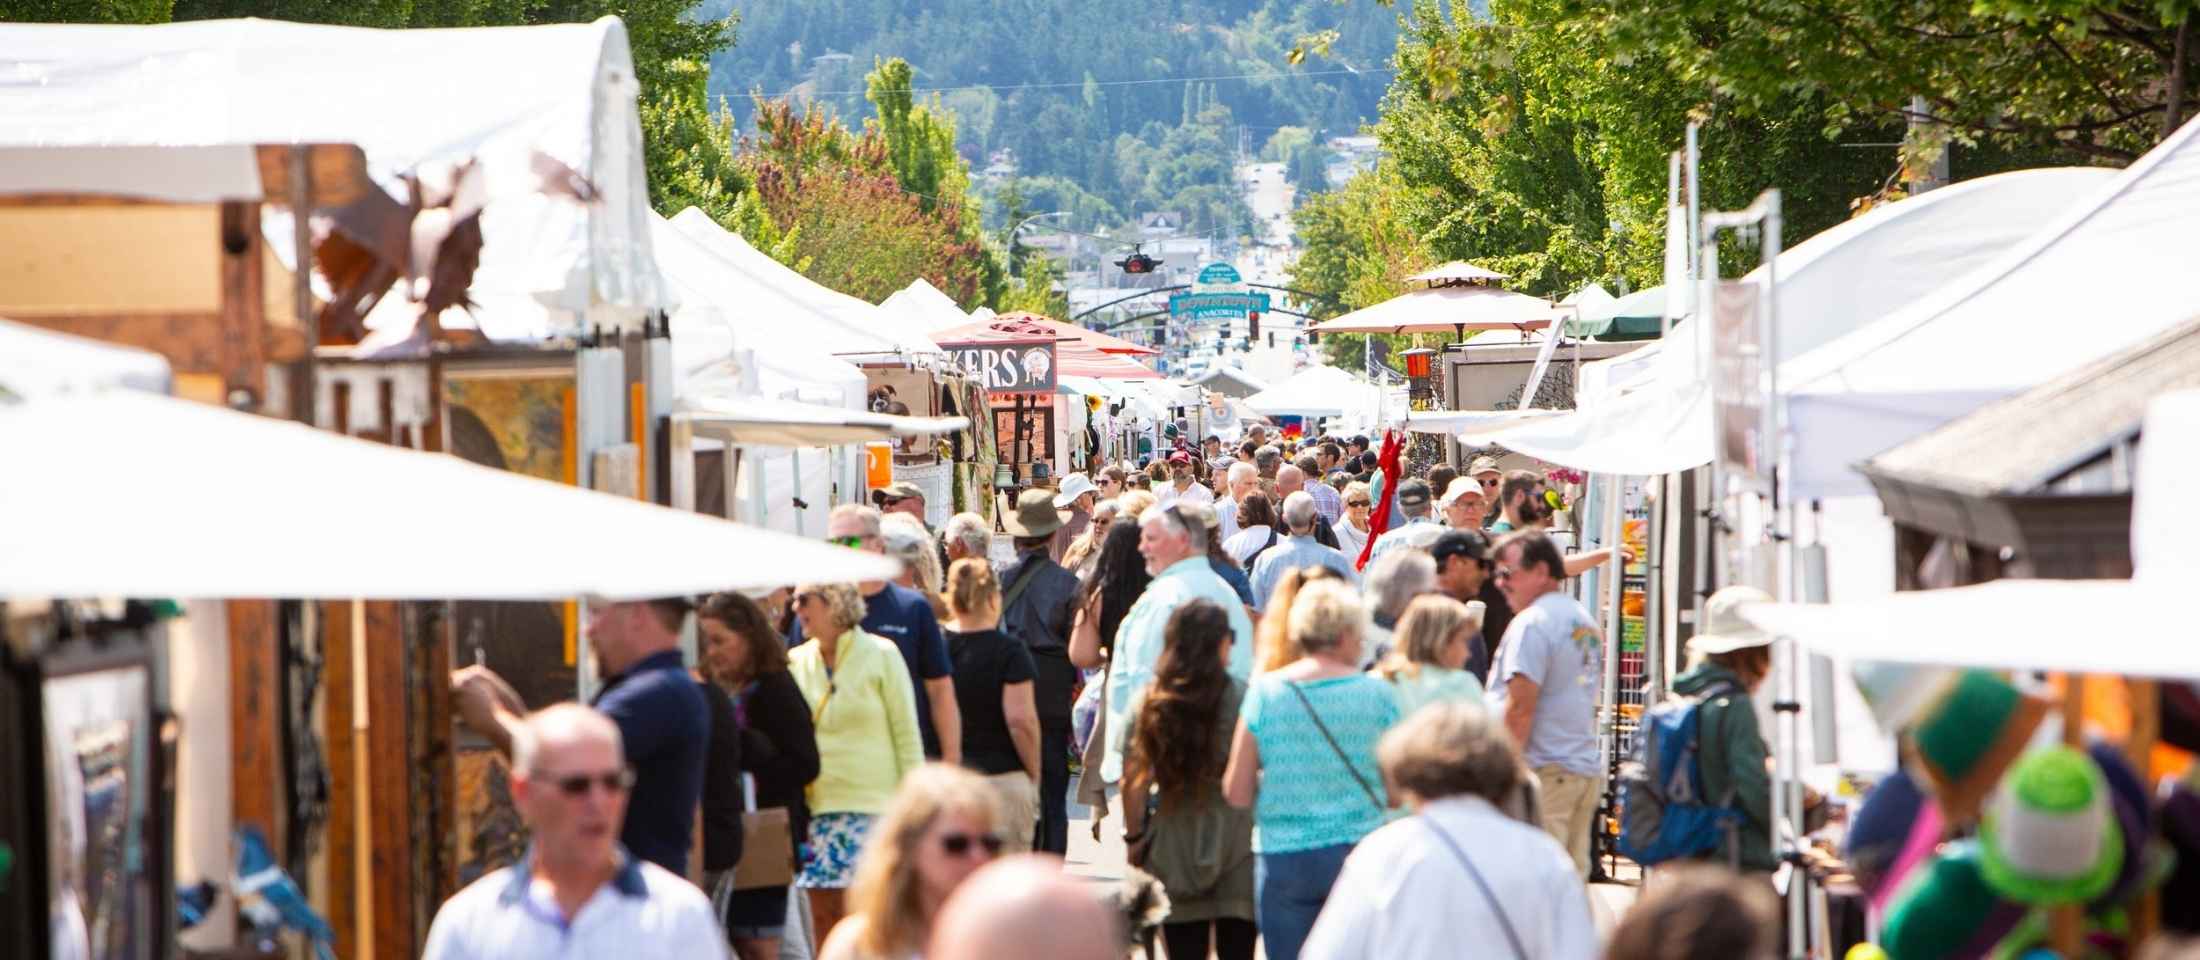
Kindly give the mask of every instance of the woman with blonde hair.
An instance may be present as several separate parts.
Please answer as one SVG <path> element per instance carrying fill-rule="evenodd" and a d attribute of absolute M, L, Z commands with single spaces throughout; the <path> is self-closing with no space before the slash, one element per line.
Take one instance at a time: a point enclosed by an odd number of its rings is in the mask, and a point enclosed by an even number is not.
<path fill-rule="evenodd" d="M 1100 549 L 1111 526 L 1121 514 L 1122 501 L 1115 499 L 1098 501 L 1092 512 L 1090 522 L 1085 531 L 1078 535 L 1064 551 L 1060 562 L 1065 569 L 1081 578 L 1088 574 L 1096 563 Z"/>
<path fill-rule="evenodd" d="M 1344 581 L 1335 571 L 1324 565 L 1290 569 L 1280 577 L 1268 601 L 1269 614 L 1261 618 L 1256 628 L 1256 656 L 1255 673 L 1263 673 L 1280 668 L 1306 655 L 1289 636 L 1289 612 L 1297 595 L 1305 585 L 1323 580 Z"/>
<path fill-rule="evenodd" d="M 1410 716 L 1429 703 L 1454 701 L 1481 704 L 1484 694 L 1481 683 L 1465 667 L 1473 635 L 1481 628 L 1484 606 L 1479 600 L 1462 603 L 1445 595 L 1427 594 L 1412 600 L 1394 631 L 1394 652 L 1379 665 L 1376 672 L 1394 685 L 1401 716 Z"/>
<path fill-rule="evenodd" d="M 1029 850 L 1038 818 L 1038 786 L 1041 773 L 1041 733 L 1034 692 L 1036 666 L 1031 652 L 1021 641 L 999 629 L 1003 594 L 989 564 L 983 559 L 963 558 L 952 564 L 943 601 L 950 614 L 946 634 L 953 664 L 953 684 L 962 718 L 962 764 L 984 776 L 1000 797 L 1007 848 L 1011 853 Z"/>
<path fill-rule="evenodd" d="M 827 936 L 840 919 L 857 854 L 904 777 L 924 763 L 913 686 L 898 647 L 860 628 L 867 607 L 853 583 L 815 583 L 799 586 L 794 596 L 794 608 L 809 639 L 789 652 L 789 668 L 812 714 L 820 769 L 807 794 L 811 813 L 809 836 L 795 884 L 808 896 L 818 937 Z"/>
<path fill-rule="evenodd" d="M 1253 677 L 1243 701 L 1224 775 L 1224 793 L 1231 805 L 1254 808 L 1255 894 L 1258 925 L 1269 960 L 1295 960 L 1353 845 L 1385 822 L 1390 805 L 1375 761 L 1376 742 L 1398 718 L 1397 702 L 1388 684 L 1359 670 L 1366 614 L 1355 590 L 1339 580 L 1310 583 L 1298 592 L 1289 609 L 1289 637 L 1305 655 L 1276 670 Z"/>
<path fill-rule="evenodd" d="M 929 938 L 932 922 L 949 895 L 971 874 L 998 855 L 1003 846 L 996 793 L 982 777 L 961 768 L 938 763 L 922 765 L 907 776 L 865 843 L 848 897 L 850 910 L 844 922 L 823 938 L 819 960 L 908 960 L 919 956 Z"/>
<path fill-rule="evenodd" d="M 935 617 L 944 619 L 944 611 L 937 599 L 942 589 L 943 576 L 939 552 L 923 522 L 905 513 L 887 513 L 880 517 L 880 535 L 886 555 L 902 560 L 904 564 L 903 573 L 894 582 L 898 585 L 918 591 L 933 599 Z"/>

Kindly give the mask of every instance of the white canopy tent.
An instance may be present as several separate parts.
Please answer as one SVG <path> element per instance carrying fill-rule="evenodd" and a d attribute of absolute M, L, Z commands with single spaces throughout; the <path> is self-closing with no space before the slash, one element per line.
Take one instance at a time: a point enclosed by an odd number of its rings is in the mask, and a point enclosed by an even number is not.
<path fill-rule="evenodd" d="M 1372 411 L 1375 405 L 1374 387 L 1340 368 L 1317 363 L 1242 401 L 1244 407 L 1265 416 L 1300 416 L 1313 417 L 1344 416 L 1350 411 Z"/>
<path fill-rule="evenodd" d="M 833 324 L 821 329 L 802 328 L 795 333 L 835 354 L 857 354 L 896 352 L 912 355 L 938 355 L 942 351 L 926 336 L 895 321 L 895 317 L 870 303 L 824 286 L 759 251 L 745 239 L 721 227 L 698 209 L 692 207 L 671 218 L 671 225 L 739 271 L 744 280 L 781 298 L 804 305 L 812 313 L 829 318 Z M 888 344 L 883 351 L 874 344 L 880 340 Z"/>
<path fill-rule="evenodd" d="M 0 61 L 15 65 L 18 82 L 0 84 L 0 164 L 15 170 L 36 159 L 53 187 L 91 188 L 89 177 L 126 176 L 131 162 L 156 171 L 173 155 L 184 177 L 143 176 L 147 198 L 172 202 L 217 200 L 259 180 L 250 149 L 257 144 L 344 143 L 362 147 L 372 176 L 396 196 L 401 173 L 440 177 L 464 162 L 477 162 L 489 197 L 481 218 L 484 245 L 471 291 L 483 333 L 498 340 L 538 340 L 600 326 L 631 327 L 667 301 L 652 253 L 633 67 L 625 26 L 613 17 L 587 24 L 461 29 L 378 30 L 253 20 L 206 21 L 152 26 L 0 25 Z M 576 173 L 594 199 L 583 202 L 545 190 L 546 170 L 559 166 Z M 295 263 L 286 221 L 266 231 L 271 249 Z"/>
<path fill-rule="evenodd" d="M 2123 349 L 2200 314 L 2200 298 L 2190 225 L 2200 214 L 2200 122 L 2195 120 L 2028 238 L 1982 267 L 1839 339 L 1782 373 L 1790 420 L 1799 438 L 1791 487 L 1803 498 L 1866 489 L 1850 466 L 1946 421 Z"/>
<path fill-rule="evenodd" d="M 863 372 L 853 364 L 827 353 L 802 332 L 816 323 L 838 322 L 772 290 L 748 284 L 736 268 L 664 220 L 652 213 L 652 236 L 664 274 L 679 303 L 670 313 L 675 395 L 684 397 L 694 392 L 691 382 L 740 352 L 753 360 L 754 376 L 747 389 L 721 376 L 713 390 L 801 400 L 854 409 L 862 406 L 867 386 Z M 874 339 L 877 349 L 890 349 L 887 341 Z"/>
<path fill-rule="evenodd" d="M 1781 384 L 1794 383 L 1790 370 L 1797 359 L 1939 287 L 1948 278 L 2006 251 L 2076 202 L 2085 190 L 2113 178 L 2114 172 L 2076 167 L 2013 172 L 1968 181 L 1885 206 L 1822 232 L 1783 253 L 1778 264 Z M 1519 453 L 1578 469 L 1634 475 L 1667 473 L 1704 465 L 1712 456 L 1710 385 L 1700 371 L 1699 323 L 1683 322 L 1667 340 L 1604 363 L 1598 377 L 1619 394 L 1565 416 L 1465 432 L 1460 439 L 1469 445 L 1498 444 Z M 1762 267 L 1745 279 L 1762 277 Z"/>
<path fill-rule="evenodd" d="M 882 310 L 900 320 L 902 325 L 924 336 L 970 323 L 975 318 L 961 310 L 951 298 L 920 277 L 901 290 L 890 295 L 878 305 Z"/>
<path fill-rule="evenodd" d="M 414 599 L 458 597 L 484 599 L 632 598 L 773 587 L 805 580 L 858 580 L 893 576 L 899 563 L 817 542 L 471 464 L 455 457 L 377 444 L 280 421 L 128 389 L 23 395 L 0 403 L 0 447 L 12 461 L 66 464 L 68 468 L 0 470 L 0 597 L 148 596 L 186 598 L 256 597 Z M 303 535 L 318 546 L 304 562 L 292 545 Z"/>
<path fill-rule="evenodd" d="M 1759 627 L 1792 637 L 1817 650 L 1860 660 L 1962 667 L 2099 673 L 2200 680 L 2200 662 L 2186 645 L 2168 639 L 2190 620 L 2190 585 L 2200 572 L 2200 554 L 2192 535 L 2200 525 L 2200 504 L 2185 489 L 2200 467 L 2200 392 L 2180 392 L 2157 398 L 2148 410 L 2134 478 L 2131 579 L 2070 581 L 2007 579 L 1969 587 L 1903 592 L 1865 600 L 1819 604 L 1760 604 L 1744 608 L 1743 615 Z M 2086 639 L 2071 643 L 2074 632 Z"/>

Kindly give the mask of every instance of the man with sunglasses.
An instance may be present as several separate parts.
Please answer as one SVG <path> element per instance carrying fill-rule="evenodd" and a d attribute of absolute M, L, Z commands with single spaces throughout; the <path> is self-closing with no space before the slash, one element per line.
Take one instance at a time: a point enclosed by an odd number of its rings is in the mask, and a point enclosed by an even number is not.
<path fill-rule="evenodd" d="M 1488 706 L 1502 721 L 1541 782 L 1543 827 L 1572 855 L 1577 872 L 1586 880 L 1589 866 L 1589 831 L 1603 788 L 1595 711 L 1603 676 L 1601 635 L 1587 609 L 1560 590 L 1567 573 L 1558 548 L 1541 531 L 1525 530 L 1508 535 L 1496 544 L 1493 575 L 1515 614 L 1497 648 L 1489 675 Z"/>
<path fill-rule="evenodd" d="M 456 894 L 437 911 L 422 954 L 429 960 L 566 956 L 628 956 L 729 957 L 726 941 L 705 894 L 674 873 L 630 853 L 617 841 L 636 776 L 627 766 L 619 727 L 597 710 L 565 702 L 513 721 L 510 790 L 514 805 L 532 835 L 528 851 L 516 865 L 491 872 Z"/>
<path fill-rule="evenodd" d="M 1464 669 L 1474 674 L 1478 682 L 1486 682 L 1493 641 L 1503 636 L 1513 617 L 1512 607 L 1493 577 L 1487 540 L 1479 530 L 1454 526 L 1439 537 L 1428 549 L 1436 568 L 1436 589 L 1462 603 L 1479 600 L 1485 608 L 1482 626 L 1472 641 Z M 1461 477 L 1453 483 L 1471 483 L 1471 478 Z"/>
<path fill-rule="evenodd" d="M 651 601 L 590 602 L 587 629 L 590 653 L 604 682 L 591 705 L 616 725 L 626 761 L 636 776 L 625 806 L 630 814 L 618 838 L 633 855 L 684 876 L 692 841 L 691 828 L 702 792 L 712 713 L 704 691 L 687 669 L 678 642 L 691 605 L 685 598 L 659 598 Z M 454 707 L 468 724 L 509 758 L 516 758 L 528 709 L 509 685 L 486 668 L 472 665 L 452 674 Z"/>
<path fill-rule="evenodd" d="M 1158 504 L 1162 506 L 1170 506 L 1180 501 L 1193 504 L 1212 504 L 1215 498 L 1211 490 L 1197 482 L 1194 476 L 1192 455 L 1183 451 L 1177 451 L 1170 454 L 1168 459 L 1171 481 L 1155 490 Z"/>

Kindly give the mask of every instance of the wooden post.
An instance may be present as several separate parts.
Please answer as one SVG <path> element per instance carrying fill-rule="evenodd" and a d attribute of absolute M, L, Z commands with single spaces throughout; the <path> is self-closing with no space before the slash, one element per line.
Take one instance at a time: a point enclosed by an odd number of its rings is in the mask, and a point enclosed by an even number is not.
<path fill-rule="evenodd" d="M 327 891 L 328 919 L 335 933 L 334 947 L 338 957 L 361 957 L 358 871 L 359 867 L 358 754 L 355 735 L 355 672 L 352 603 L 339 601 L 321 603 L 323 631 L 324 748 L 330 783 L 325 836 L 327 863 Z"/>
<path fill-rule="evenodd" d="M 2160 738 L 2160 693 L 2157 681 L 2132 678 L 2126 681 L 2131 714 L 2131 731 L 2126 747 L 2126 756 L 2133 769 L 2138 771 L 2143 783 L 2153 783 L 2151 768 L 2154 750 Z M 2160 897 L 2158 889 L 2150 888 L 2142 894 L 2132 916 L 2132 943 L 2144 945 L 2158 933 L 2160 926 Z"/>
<path fill-rule="evenodd" d="M 367 723 L 359 742 L 367 757 L 368 840 L 371 865 L 372 957 L 407 958 L 417 955 L 412 896 L 413 815 L 410 786 L 413 768 L 408 732 L 406 692 L 408 641 L 399 603 L 392 601 L 365 601 L 364 630 L 357 642 L 363 645 Z"/>
<path fill-rule="evenodd" d="M 279 798 L 286 767 L 280 750 L 282 717 L 277 602 L 270 600 L 231 600 L 226 603 L 230 645 L 231 687 L 232 793 L 234 821 L 238 827 L 251 826 L 261 830 L 277 863 L 286 863 L 283 824 L 284 818 Z"/>

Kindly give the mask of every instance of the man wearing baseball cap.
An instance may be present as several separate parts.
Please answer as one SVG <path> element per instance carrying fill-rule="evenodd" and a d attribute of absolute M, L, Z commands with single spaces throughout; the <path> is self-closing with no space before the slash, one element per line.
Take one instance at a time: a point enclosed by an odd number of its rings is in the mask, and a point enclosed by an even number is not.
<path fill-rule="evenodd" d="M 1495 458 L 1490 456 L 1481 456 L 1472 460 L 1464 476 L 1473 480 L 1482 493 L 1484 501 L 1484 514 L 1482 524 L 1486 529 L 1495 513 L 1487 508 L 1496 501 L 1498 490 L 1503 478 L 1503 472 Z"/>
<path fill-rule="evenodd" d="M 1442 512 L 1444 524 L 1455 530 L 1481 530 L 1486 513 L 1488 500 L 1477 481 L 1470 476 L 1461 476 L 1451 480 L 1436 503 Z"/>
<path fill-rule="evenodd" d="M 1167 457 L 1172 480 L 1155 491 L 1158 505 L 1166 507 L 1181 501 L 1188 504 L 1208 505 L 1214 501 L 1214 494 L 1209 490 L 1195 481 L 1193 470 L 1193 457 L 1187 451 L 1177 450 Z"/>
<path fill-rule="evenodd" d="M 1474 674 L 1478 682 L 1485 682 L 1490 660 L 1490 649 L 1512 620 L 1513 612 L 1502 591 L 1497 588 L 1492 572 L 1487 539 L 1477 530 L 1453 527 L 1440 535 L 1428 548 L 1436 568 L 1436 587 L 1444 594 L 1460 602 L 1481 601 L 1485 608 L 1481 629 L 1472 639 L 1464 669 Z M 1470 483 L 1469 478 L 1461 478 L 1454 483 Z"/>
<path fill-rule="evenodd" d="M 1371 561 L 1400 546 L 1425 547 L 1445 530 L 1431 516 L 1432 506 L 1431 492 L 1426 481 L 1419 478 L 1410 478 L 1399 484 L 1396 500 L 1396 508 L 1403 517 L 1403 524 L 1384 533 L 1376 542 L 1370 556 Z"/>

